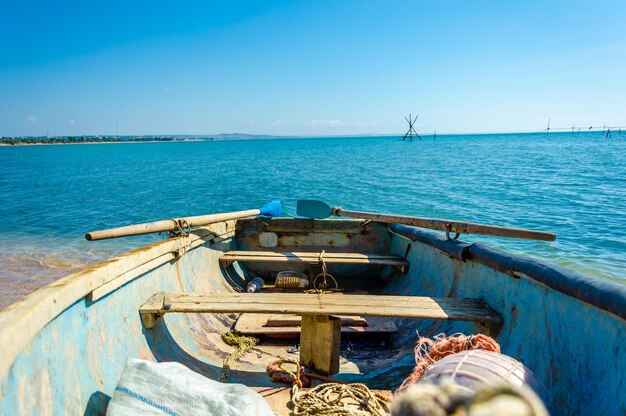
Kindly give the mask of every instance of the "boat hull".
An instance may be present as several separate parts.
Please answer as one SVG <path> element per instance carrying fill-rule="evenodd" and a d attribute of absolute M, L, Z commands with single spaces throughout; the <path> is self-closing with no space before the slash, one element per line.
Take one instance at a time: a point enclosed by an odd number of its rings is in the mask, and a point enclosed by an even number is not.
<path fill-rule="evenodd" d="M 243 284 L 246 273 L 272 273 L 282 265 L 262 263 L 243 266 L 235 263 L 223 269 L 218 261 L 226 250 L 263 248 L 269 238 L 261 233 L 276 233 L 276 249 L 289 250 L 296 248 L 338 250 L 406 255 L 411 265 L 407 273 L 383 267 L 371 269 L 362 266 L 334 265 L 328 270 L 348 285 L 362 285 L 374 294 L 472 298 L 484 299 L 505 320 L 497 338 L 503 352 L 525 363 L 547 387 L 554 414 L 626 414 L 626 347 L 626 324 L 620 302 L 626 299 L 622 285 L 612 284 L 604 289 L 617 296 L 609 305 L 593 303 L 593 299 L 580 299 L 597 289 L 592 280 L 569 271 L 513 256 L 480 245 L 449 241 L 437 234 L 408 227 L 392 227 L 360 221 L 319 221 L 286 219 L 229 221 L 193 231 L 190 236 L 167 240 L 135 251 L 63 279 L 35 293 L 0 313 L 0 344 L 4 353 L 0 361 L 0 415 L 54 414 L 103 414 L 128 357 L 159 361 L 177 361 L 210 378 L 217 379 L 230 348 L 220 338 L 236 321 L 237 314 L 167 314 L 150 330 L 143 328 L 138 309 L 155 292 L 209 292 L 218 295 Z M 363 382 L 376 389 L 396 389 L 414 365 L 413 348 L 417 340 L 416 331 L 425 336 L 455 332 L 474 333 L 480 328 L 468 322 L 394 319 L 399 332 L 372 357 L 342 359 L 339 380 Z M 250 352 L 233 369 L 230 380 L 252 386 L 271 386 L 264 367 L 275 358 L 294 358 L 282 343 L 270 341 Z M 551 286 L 569 283 L 573 286 L 571 294 Z M 545 276 L 541 276 L 523 261 L 538 265 Z M 580 289 L 580 279 L 590 284 Z"/>

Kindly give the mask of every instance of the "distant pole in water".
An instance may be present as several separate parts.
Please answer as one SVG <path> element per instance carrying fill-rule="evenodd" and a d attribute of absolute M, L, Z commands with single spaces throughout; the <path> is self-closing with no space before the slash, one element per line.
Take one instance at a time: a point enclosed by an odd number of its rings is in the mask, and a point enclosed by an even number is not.
<path fill-rule="evenodd" d="M 411 114 L 409 114 L 409 118 L 408 119 L 405 115 L 405 120 L 407 121 L 409 125 L 409 129 L 402 139 L 404 142 L 408 135 L 410 141 L 413 141 L 413 134 L 418 137 L 421 142 L 423 140 L 415 130 L 414 128 L 414 124 L 416 121 L 418 117 L 418 115 L 413 119 Z"/>
<path fill-rule="evenodd" d="M 547 126 L 546 131 L 546 136 L 547 136 L 550 130 L 550 119 L 549 117 Z"/>

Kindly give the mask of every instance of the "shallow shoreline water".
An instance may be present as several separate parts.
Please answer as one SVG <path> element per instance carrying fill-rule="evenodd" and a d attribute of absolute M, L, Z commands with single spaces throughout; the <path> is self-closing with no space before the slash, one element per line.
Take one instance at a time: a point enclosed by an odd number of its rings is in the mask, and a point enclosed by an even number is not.
<path fill-rule="evenodd" d="M 0 309 L 38 287 L 91 264 L 164 237 L 156 235 L 97 242 L 85 242 L 83 233 L 93 230 L 175 217 L 257 208 L 269 199 L 282 198 L 287 216 L 294 215 L 296 199 L 319 199 L 345 208 L 477 222 L 557 232 L 558 239 L 551 243 L 463 235 L 465 241 L 480 241 L 497 248 L 543 260 L 604 279 L 626 280 L 623 267 L 626 257 L 626 171 L 626 135 L 606 139 L 599 133 L 579 134 L 510 134 L 424 137 L 424 141 L 404 142 L 395 137 L 237 140 L 141 143 L 145 146 L 9 146 L 0 147 L 0 294 Z"/>

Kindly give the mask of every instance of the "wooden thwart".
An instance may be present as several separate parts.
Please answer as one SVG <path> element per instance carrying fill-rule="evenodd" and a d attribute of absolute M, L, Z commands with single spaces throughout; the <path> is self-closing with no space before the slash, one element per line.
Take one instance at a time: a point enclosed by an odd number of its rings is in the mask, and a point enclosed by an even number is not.
<path fill-rule="evenodd" d="M 302 315 L 300 361 L 307 367 L 326 374 L 332 374 L 338 371 L 339 354 L 337 346 L 341 335 L 341 320 L 335 316 L 370 316 L 469 321 L 481 324 L 484 330 L 491 333 L 501 325 L 502 317 L 483 301 L 473 299 L 439 298 L 408 296 L 383 296 L 375 295 L 260 293 L 251 294 L 235 293 L 161 293 L 154 295 L 139 309 L 145 328 L 152 328 L 159 317 L 166 313 L 253 313 L 260 314 L 277 313 Z"/>
<path fill-rule="evenodd" d="M 220 259 L 221 264 L 224 266 L 236 261 L 245 262 L 288 262 L 295 263 L 299 262 L 312 263 L 320 263 L 320 252 L 283 252 L 261 251 L 230 251 L 225 253 Z M 332 253 L 323 252 L 323 261 L 328 264 L 357 264 L 388 265 L 403 268 L 408 267 L 409 262 L 400 256 L 376 254 L 354 253 Z"/>
<path fill-rule="evenodd" d="M 457 320 L 490 323 L 500 323 L 500 316 L 481 300 L 469 299 L 421 297 L 413 296 L 395 296 L 336 294 L 323 294 L 259 293 L 254 294 L 238 293 L 157 293 L 139 309 L 141 314 L 190 313 L 274 313 L 306 315 L 326 314 L 331 315 L 398 317 L 444 320 Z M 163 309 L 164 297 L 170 308 Z"/>

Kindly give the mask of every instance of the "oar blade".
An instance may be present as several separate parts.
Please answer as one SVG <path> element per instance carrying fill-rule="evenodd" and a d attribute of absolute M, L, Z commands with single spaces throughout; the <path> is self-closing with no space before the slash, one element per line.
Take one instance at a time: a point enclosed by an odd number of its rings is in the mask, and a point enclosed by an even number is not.
<path fill-rule="evenodd" d="M 260 215 L 268 217 L 279 217 L 282 213 L 282 209 L 281 200 L 276 199 L 267 203 L 262 207 L 260 209 L 261 213 Z"/>
<path fill-rule="evenodd" d="M 321 219 L 329 217 L 332 215 L 332 207 L 321 201 L 313 200 L 297 200 L 297 215 L 299 216 L 318 219 Z"/>

